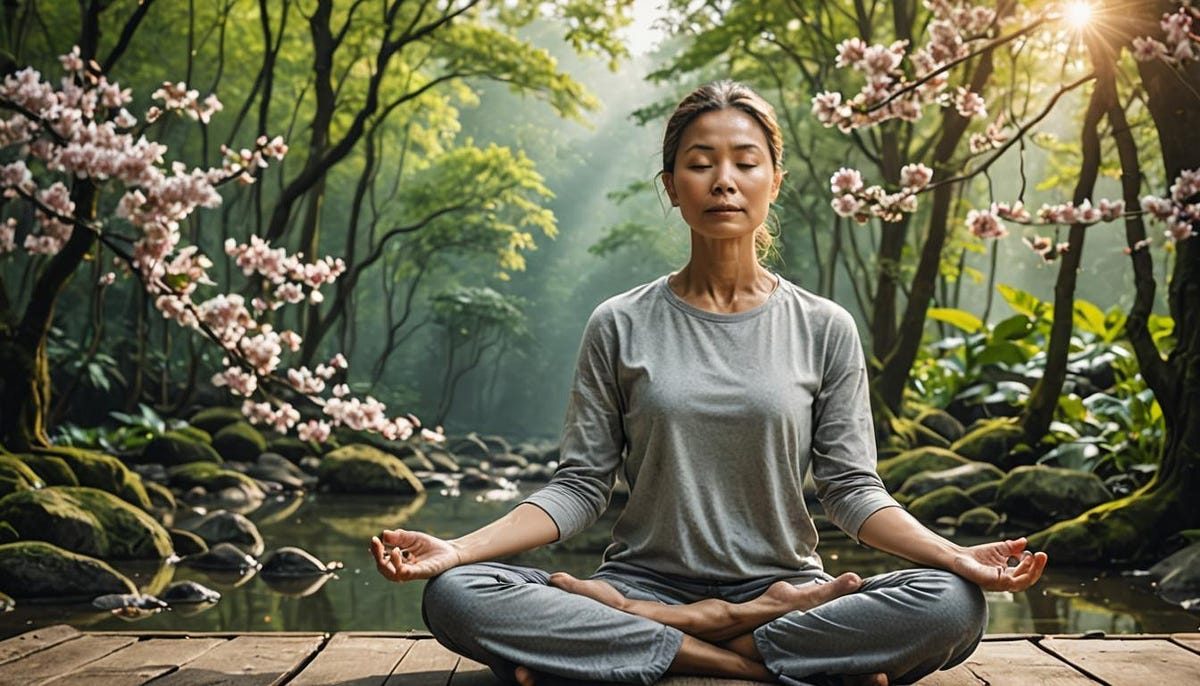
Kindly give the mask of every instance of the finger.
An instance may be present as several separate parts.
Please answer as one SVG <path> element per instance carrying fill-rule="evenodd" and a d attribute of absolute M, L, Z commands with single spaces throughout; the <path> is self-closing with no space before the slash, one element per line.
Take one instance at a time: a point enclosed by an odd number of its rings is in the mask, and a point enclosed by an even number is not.
<path fill-rule="evenodd" d="M 1016 556 L 1025 551 L 1027 543 L 1027 539 L 1023 537 L 1020 538 L 1006 541 L 1008 548 L 1010 554 Z"/>
<path fill-rule="evenodd" d="M 417 539 L 415 532 L 400 529 L 394 530 L 386 530 L 382 532 L 381 539 L 388 545 L 403 547 L 408 547 L 414 544 Z"/>
<path fill-rule="evenodd" d="M 377 571 L 386 578 L 391 580 L 395 580 L 396 570 L 389 559 L 384 555 L 382 555 L 376 559 Z"/>
<path fill-rule="evenodd" d="M 372 537 L 369 544 L 369 550 L 377 563 L 383 562 L 385 547 L 378 537 Z"/>

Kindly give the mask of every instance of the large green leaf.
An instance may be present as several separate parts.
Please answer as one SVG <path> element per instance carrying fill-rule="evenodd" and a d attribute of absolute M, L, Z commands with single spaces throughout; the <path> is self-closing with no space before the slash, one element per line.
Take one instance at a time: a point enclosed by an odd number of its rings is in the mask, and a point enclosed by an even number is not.
<path fill-rule="evenodd" d="M 963 310 L 952 308 L 930 308 L 927 313 L 928 318 L 946 323 L 956 327 L 968 333 L 975 333 L 984 330 L 984 323 L 976 316 Z"/>
<path fill-rule="evenodd" d="M 1027 315 L 1023 314 L 1017 314 L 998 323 L 993 329 L 991 335 L 992 339 L 997 341 L 1022 339 L 1030 334 L 1033 330 L 1033 323 Z"/>
<path fill-rule="evenodd" d="M 1094 334 L 1099 337 L 1106 338 L 1107 328 L 1104 313 L 1094 304 L 1084 300 L 1076 300 L 1074 304 L 1074 323 L 1077 329 Z"/>

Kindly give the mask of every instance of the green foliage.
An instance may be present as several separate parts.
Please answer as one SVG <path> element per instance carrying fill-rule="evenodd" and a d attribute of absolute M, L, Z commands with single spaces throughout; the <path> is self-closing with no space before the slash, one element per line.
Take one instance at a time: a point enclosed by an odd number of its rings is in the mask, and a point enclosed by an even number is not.
<path fill-rule="evenodd" d="M 119 455 L 139 453 L 156 437 L 168 431 L 180 429 L 187 426 L 186 422 L 178 419 L 164 418 L 148 405 L 139 404 L 137 413 L 128 413 L 116 411 L 109 412 L 109 416 L 117 422 L 117 426 L 85 428 L 69 423 L 60 424 L 57 428 L 53 440 L 56 445 L 86 448 Z"/>
<path fill-rule="evenodd" d="M 82 342 L 66 335 L 59 327 L 52 327 L 47 342 L 47 355 L 52 368 L 72 376 L 79 375 L 82 383 L 86 386 L 105 393 L 112 391 L 114 383 L 124 386 L 127 382 L 116 359 L 110 354 L 103 352 L 88 353 Z"/>
<path fill-rule="evenodd" d="M 502 295 L 491 288 L 462 287 L 434 296 L 432 305 L 435 321 L 444 326 L 448 331 L 464 337 L 476 337 L 489 329 L 509 335 L 519 335 L 525 331 L 525 315 L 520 309 L 520 300 Z"/>

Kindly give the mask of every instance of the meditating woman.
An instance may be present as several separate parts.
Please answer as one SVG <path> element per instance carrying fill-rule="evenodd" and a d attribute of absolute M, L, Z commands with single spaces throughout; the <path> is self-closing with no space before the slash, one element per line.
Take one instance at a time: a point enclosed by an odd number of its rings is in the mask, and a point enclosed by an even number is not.
<path fill-rule="evenodd" d="M 875 471 L 876 457 L 864 358 L 853 320 L 844 309 L 769 272 L 759 261 L 771 238 L 763 226 L 783 179 L 782 138 L 771 106 L 744 85 L 726 81 L 700 87 L 679 104 L 666 127 L 661 181 L 691 231 L 691 259 L 679 271 L 611 298 L 595 309 L 586 326 L 568 404 L 559 467 L 551 481 L 497 521 L 452 541 L 413 531 L 389 530 L 370 542 L 380 573 L 394 581 L 429 579 L 422 604 L 425 623 L 442 645 L 486 664 L 508 683 L 615 682 L 652 683 L 666 674 L 697 674 L 793 684 L 910 682 L 966 659 L 987 626 L 982 589 L 1020 591 L 1040 578 L 1047 556 L 1025 550 L 1024 539 L 963 548 L 924 528 L 890 497 Z M 629 483 L 629 497 L 598 570 L 588 580 L 490 561 L 571 537 L 593 522 L 605 509 L 618 473 Z M 862 579 L 851 572 L 834 578 L 821 569 L 817 533 L 801 491 L 809 467 L 826 516 L 855 540 L 925 566 Z"/>

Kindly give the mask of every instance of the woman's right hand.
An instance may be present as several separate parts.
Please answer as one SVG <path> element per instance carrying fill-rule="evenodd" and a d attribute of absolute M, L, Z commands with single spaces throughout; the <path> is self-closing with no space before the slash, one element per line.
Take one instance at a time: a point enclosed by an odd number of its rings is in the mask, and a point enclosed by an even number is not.
<path fill-rule="evenodd" d="M 420 532 L 398 529 L 383 531 L 380 537 L 371 537 L 370 550 L 376 561 L 378 571 L 391 581 L 399 582 L 430 578 L 463 563 L 458 547 L 445 540 Z"/>

